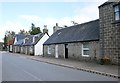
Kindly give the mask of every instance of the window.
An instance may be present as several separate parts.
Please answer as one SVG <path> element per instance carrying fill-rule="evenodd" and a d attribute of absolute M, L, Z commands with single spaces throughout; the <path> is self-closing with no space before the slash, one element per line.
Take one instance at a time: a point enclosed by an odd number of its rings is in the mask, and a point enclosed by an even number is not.
<path fill-rule="evenodd" d="M 37 41 L 38 37 L 38 35 L 34 35 L 36 36 L 33 36 L 33 43 Z"/>
<path fill-rule="evenodd" d="M 51 49 L 49 45 L 48 48 L 48 54 L 51 54 Z"/>
<path fill-rule="evenodd" d="M 114 6 L 115 18 L 116 21 L 120 20 L 120 4 L 119 4 L 115 6 Z"/>
<path fill-rule="evenodd" d="M 89 56 L 89 44 L 87 43 L 83 43 L 82 46 L 82 56 L 90 57 Z"/>

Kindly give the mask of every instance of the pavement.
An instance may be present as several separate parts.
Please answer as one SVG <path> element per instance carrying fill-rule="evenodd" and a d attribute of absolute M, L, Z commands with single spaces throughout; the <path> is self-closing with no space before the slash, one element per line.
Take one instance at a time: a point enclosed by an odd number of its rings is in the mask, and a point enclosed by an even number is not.
<path fill-rule="evenodd" d="M 20 57 L 27 58 L 38 61 L 47 63 L 56 65 L 66 67 L 75 69 L 84 71 L 97 74 L 108 76 L 116 78 L 120 78 L 119 73 L 118 69 L 119 71 L 119 66 L 115 65 L 103 65 L 93 62 L 79 61 L 77 60 L 65 59 L 50 57 L 36 56 L 32 56 L 23 54 L 15 54 L 18 55 Z"/>

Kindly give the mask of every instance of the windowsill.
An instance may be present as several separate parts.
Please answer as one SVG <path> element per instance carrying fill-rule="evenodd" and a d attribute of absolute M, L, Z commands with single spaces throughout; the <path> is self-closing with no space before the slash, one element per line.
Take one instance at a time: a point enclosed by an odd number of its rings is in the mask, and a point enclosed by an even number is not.
<path fill-rule="evenodd" d="M 81 55 L 84 57 L 89 57 L 89 55 Z"/>
<path fill-rule="evenodd" d="M 112 22 L 112 24 L 115 24 L 120 23 L 120 20 L 119 20 Z"/>
<path fill-rule="evenodd" d="M 48 52 L 49 55 L 52 53 Z"/>

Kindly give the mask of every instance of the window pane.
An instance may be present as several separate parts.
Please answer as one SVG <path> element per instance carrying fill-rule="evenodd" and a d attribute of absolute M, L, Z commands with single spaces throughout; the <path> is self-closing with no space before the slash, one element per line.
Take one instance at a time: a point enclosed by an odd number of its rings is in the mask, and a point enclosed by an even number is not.
<path fill-rule="evenodd" d="M 83 46 L 83 48 L 89 48 L 89 44 L 88 43 L 84 43 Z"/>
<path fill-rule="evenodd" d="M 116 12 L 115 15 L 115 20 L 120 20 L 120 12 Z"/>
<path fill-rule="evenodd" d="M 115 6 L 115 12 L 119 11 L 119 6 L 117 6 L 119 5 Z"/>
<path fill-rule="evenodd" d="M 83 55 L 89 55 L 89 50 L 83 50 Z"/>

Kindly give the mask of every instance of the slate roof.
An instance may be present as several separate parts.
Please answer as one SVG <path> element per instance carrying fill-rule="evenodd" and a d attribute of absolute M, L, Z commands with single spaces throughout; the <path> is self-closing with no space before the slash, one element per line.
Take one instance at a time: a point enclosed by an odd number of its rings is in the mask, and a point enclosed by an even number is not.
<path fill-rule="evenodd" d="M 19 46 L 17 45 L 21 46 L 23 44 L 24 40 L 25 39 L 22 39 L 18 41 L 13 45 L 15 46 Z"/>
<path fill-rule="evenodd" d="M 24 38 L 27 36 L 24 34 L 17 34 L 13 37 L 16 38 L 17 42 L 16 40 L 16 43 L 14 43 L 14 46 L 21 45 L 23 44 L 24 40 Z"/>
<path fill-rule="evenodd" d="M 23 34 L 17 34 L 13 37 L 17 38 L 17 42 L 18 41 L 25 38 L 26 36 Z"/>
<path fill-rule="evenodd" d="M 49 38 L 50 39 L 47 39 L 44 43 L 44 45 L 55 44 L 69 43 L 76 42 L 91 41 L 96 41 L 97 40 L 98 42 L 99 38 L 99 19 L 92 21 L 81 24 L 76 25 L 61 29 L 62 30 L 59 30 L 51 35 Z"/>
<path fill-rule="evenodd" d="M 27 42 L 22 45 L 24 46 L 28 46 L 37 44 L 37 43 L 44 35 L 44 33 L 40 33 L 36 35 L 31 35 L 26 38 L 28 38 Z M 35 39 L 35 42 L 33 42 L 33 37 L 37 37 Z"/>
<path fill-rule="evenodd" d="M 98 8 L 112 3 L 114 2 L 108 2 L 108 1 L 104 3 L 98 7 Z"/>
<path fill-rule="evenodd" d="M 114 3 L 119 4 L 120 2 L 119 0 L 118 1 L 116 0 L 116 2 L 114 1 L 115 2 L 111 1 L 107 1 L 98 7 L 98 8 L 102 7 L 106 5 L 108 5 L 112 3 Z"/>

